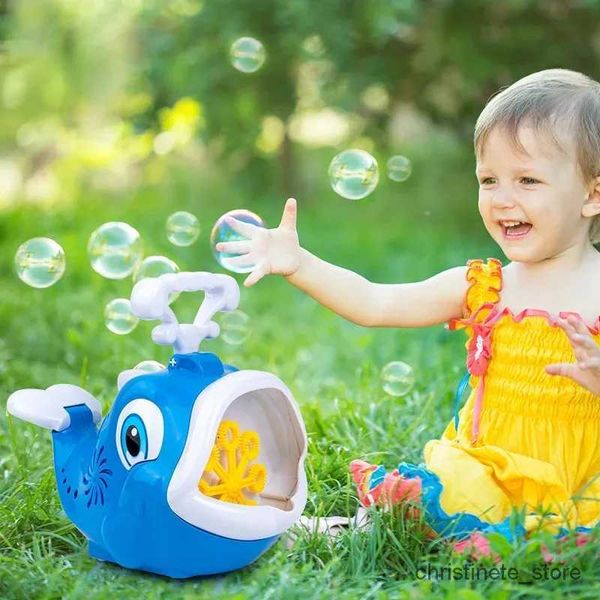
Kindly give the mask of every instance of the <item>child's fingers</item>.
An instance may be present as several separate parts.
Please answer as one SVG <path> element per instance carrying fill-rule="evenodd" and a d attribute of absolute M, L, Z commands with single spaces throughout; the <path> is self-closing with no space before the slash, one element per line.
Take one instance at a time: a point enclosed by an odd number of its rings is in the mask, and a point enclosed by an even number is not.
<path fill-rule="evenodd" d="M 549 375 L 567 377 L 584 387 L 596 395 L 600 395 L 600 379 L 597 374 L 588 370 L 588 368 L 583 368 L 577 363 L 556 363 L 545 366 L 545 370 Z"/>
<path fill-rule="evenodd" d="M 588 356 L 587 348 L 583 345 L 581 336 L 579 334 L 572 333 L 568 334 L 568 335 L 575 358 L 578 362 L 585 360 Z"/>
<path fill-rule="evenodd" d="M 240 240 L 242 241 L 220 242 L 216 244 L 216 251 L 234 254 L 245 254 L 251 251 L 251 242 L 247 240 Z"/>
<path fill-rule="evenodd" d="M 571 315 L 566 319 L 559 319 L 559 324 L 564 331 L 572 345 L 575 355 L 578 361 L 586 359 L 589 355 L 600 354 L 600 350 L 584 324 L 577 325 L 576 321 Z"/>
<path fill-rule="evenodd" d="M 584 385 L 582 370 L 578 367 L 578 363 L 556 363 L 545 366 L 546 373 L 556 376 L 567 377 L 580 384 Z"/>
<path fill-rule="evenodd" d="M 569 377 L 577 381 L 580 379 L 581 371 L 580 373 L 579 363 L 553 363 L 545 367 L 545 372 L 551 375 L 555 375 L 565 377 Z"/>
<path fill-rule="evenodd" d="M 568 336 L 572 336 L 577 332 L 572 321 L 572 316 L 567 318 L 559 318 L 558 321 L 559 326 L 563 329 Z"/>
<path fill-rule="evenodd" d="M 596 350 L 600 351 L 594 341 L 589 334 L 584 334 L 578 333 L 572 332 L 574 333 L 567 333 L 569 339 L 575 351 L 576 350 L 585 353 L 595 353 Z"/>
<path fill-rule="evenodd" d="M 252 238 L 256 230 L 261 228 L 253 224 L 244 222 L 229 216 L 225 218 L 225 222 L 235 231 L 248 238 Z"/>
<path fill-rule="evenodd" d="M 583 334 L 578 333 L 573 336 L 573 340 L 579 345 L 584 348 L 592 354 L 596 354 L 600 355 L 600 349 L 592 337 L 589 333 Z"/>
<path fill-rule="evenodd" d="M 279 227 L 290 230 L 296 230 L 297 204 L 295 198 L 289 198 L 286 203 L 284 209 L 280 223 Z"/>
<path fill-rule="evenodd" d="M 227 265 L 234 267 L 247 267 L 255 264 L 256 258 L 250 253 L 245 254 L 229 258 L 227 258 Z"/>
<path fill-rule="evenodd" d="M 565 376 L 569 376 L 570 371 L 570 367 L 572 367 L 572 363 L 556 363 L 545 366 L 545 372 L 551 375 Z"/>
<path fill-rule="evenodd" d="M 588 358 L 583 360 L 578 363 L 579 368 L 583 370 L 598 369 L 600 370 L 600 356 L 596 357 Z"/>
<path fill-rule="evenodd" d="M 586 324 L 580 318 L 576 318 L 572 315 L 569 315 L 566 320 L 568 324 L 571 328 L 573 332 L 582 336 L 588 341 L 595 345 L 593 338 Z"/>
<path fill-rule="evenodd" d="M 262 266 L 263 265 L 259 265 L 246 279 L 244 282 L 244 287 L 250 287 L 256 283 L 267 274 L 267 273 Z"/>

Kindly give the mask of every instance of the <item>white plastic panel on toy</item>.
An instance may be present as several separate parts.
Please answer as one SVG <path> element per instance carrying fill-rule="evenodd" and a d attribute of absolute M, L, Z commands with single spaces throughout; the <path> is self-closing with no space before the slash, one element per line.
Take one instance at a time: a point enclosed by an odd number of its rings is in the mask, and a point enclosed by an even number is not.
<path fill-rule="evenodd" d="M 45 390 L 39 389 L 25 389 L 17 390 L 9 396 L 7 403 L 7 412 L 16 417 L 39 426 L 59 432 L 70 426 L 70 417 L 65 408 L 83 404 L 88 407 L 92 414 L 93 421 L 96 425 L 101 420 L 101 406 L 98 400 L 83 388 L 70 384 L 55 384 Z"/>
<path fill-rule="evenodd" d="M 303 421 L 290 391 L 281 380 L 272 374 L 260 371 L 248 370 L 231 373 L 212 383 L 195 400 L 185 447 L 168 487 L 167 500 L 172 510 L 192 525 L 221 536 L 241 540 L 254 540 L 279 535 L 297 521 L 304 509 L 307 497 L 307 487 L 304 463 L 306 452 L 306 434 Z M 255 495 L 256 505 L 236 504 L 205 495 L 198 489 L 212 450 L 219 425 L 225 421 L 237 422 L 240 431 L 254 431 L 260 436 L 260 452 L 255 461 L 266 467 L 267 475 L 265 488 Z"/>

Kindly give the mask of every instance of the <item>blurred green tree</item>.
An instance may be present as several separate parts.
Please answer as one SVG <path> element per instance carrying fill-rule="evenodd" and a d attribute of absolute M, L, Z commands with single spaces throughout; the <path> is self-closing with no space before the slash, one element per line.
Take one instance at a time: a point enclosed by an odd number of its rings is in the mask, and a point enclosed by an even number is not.
<path fill-rule="evenodd" d="M 110 0 L 87 7 L 73 0 L 19 1 L 2 0 L 0 7 L 0 144 L 11 146 L 22 124 L 49 116 L 84 131 L 93 114 L 120 120 L 119 136 L 158 135 L 164 125 L 163 113 L 184 97 L 198 101 L 195 135 L 206 147 L 207 164 L 216 159 L 251 191 L 260 192 L 269 181 L 287 193 L 297 192 L 301 179 L 295 155 L 299 143 L 338 149 L 351 143 L 371 144 L 381 156 L 398 150 L 404 138 L 389 134 L 399 109 L 408 106 L 434 125 L 445 127 L 468 141 L 477 115 L 487 100 L 496 90 L 531 72 L 552 67 L 572 68 L 599 78 L 600 33 L 598 27 L 600 0 L 508 0 L 502 3 L 485 0 L 323 0 L 311 3 L 301 0 L 263 0 L 254 3 L 235 0 Z M 267 59 L 261 70 L 250 74 L 237 72 L 230 63 L 229 50 L 234 40 L 243 36 L 257 37 L 266 47 Z M 36 148 L 37 162 L 52 161 L 61 149 L 50 143 Z M 145 161 L 153 148 L 132 153 Z M 169 151 L 169 147 L 159 143 L 157 153 Z M 338 131 L 326 135 L 327 126 Z"/>
<path fill-rule="evenodd" d="M 200 3 L 193 0 L 147 3 L 137 23 L 141 72 L 154 96 L 156 107 L 173 102 L 180 94 L 199 98 L 205 108 L 207 126 L 204 133 L 210 140 L 218 140 L 224 154 L 241 154 L 256 168 L 255 144 L 265 115 L 273 115 L 287 125 L 299 109 L 320 109 L 327 106 L 361 117 L 358 133 L 374 139 L 380 151 L 390 151 L 387 131 L 395 102 L 413 104 L 434 123 L 448 127 L 466 139 L 471 137 L 474 121 L 488 98 L 501 87 L 533 71 L 557 66 L 582 71 L 593 77 L 599 77 L 600 32 L 597 26 L 600 9 L 600 1 L 514 0 L 499 3 L 486 0 L 440 0 L 428 3 L 411 0 L 325 0 L 308 4 L 300 0 L 263 0 L 257 4 L 226 0 Z M 228 63 L 228 52 L 233 40 L 246 34 L 262 41 L 269 54 L 263 69 L 253 74 L 237 73 Z M 277 151 L 286 191 L 290 190 L 293 167 L 292 145 L 288 128 Z M 369 91 L 379 92 L 380 103 L 369 101 Z"/>

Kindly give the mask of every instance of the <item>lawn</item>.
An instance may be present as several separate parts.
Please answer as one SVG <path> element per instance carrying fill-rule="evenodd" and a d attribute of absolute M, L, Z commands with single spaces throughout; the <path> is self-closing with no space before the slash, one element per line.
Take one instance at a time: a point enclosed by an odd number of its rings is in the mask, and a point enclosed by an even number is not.
<path fill-rule="evenodd" d="M 225 575 L 180 582 L 131 571 L 90 559 L 84 538 L 60 511 L 51 461 L 51 439 L 47 431 L 3 415 L 0 424 L 0 597 L 5 598 L 304 598 L 477 598 L 560 597 L 596 598 L 600 595 L 598 554 L 599 542 L 564 550 L 565 567 L 581 569 L 581 579 L 539 580 L 534 569 L 543 566 L 540 544 L 554 542 L 540 535 L 524 545 L 493 541 L 505 567 L 518 569 L 519 581 L 472 581 L 419 580 L 418 568 L 463 565 L 439 540 L 427 541 L 416 525 L 393 514 L 373 513 L 373 528 L 363 532 L 349 531 L 334 539 L 302 531 L 291 549 L 280 542 L 247 569 Z M 48 208 L 24 204 L 0 213 L 0 406 L 16 388 L 48 386 L 60 382 L 80 384 L 101 400 L 106 412 L 115 395 L 117 373 L 145 359 L 169 360 L 169 348 L 155 346 L 150 339 L 151 324 L 143 321 L 130 336 L 114 336 L 103 326 L 103 307 L 111 298 L 130 295 L 131 280 L 107 281 L 91 270 L 85 248 L 90 233 L 104 221 L 124 220 L 137 228 L 146 242 L 146 254 L 166 254 L 183 269 L 224 272 L 211 256 L 208 241 L 211 224 L 226 210 L 243 207 L 256 211 L 275 227 L 285 199 L 270 189 L 257 199 L 222 181 L 175 173 L 169 187 L 144 187 L 130 197 L 107 199 L 97 194 Z M 439 435 L 452 416 L 453 393 L 464 370 L 464 335 L 439 326 L 415 330 L 367 329 L 348 323 L 277 277 L 268 277 L 251 289 L 242 288 L 240 308 L 251 317 L 251 335 L 243 345 L 232 346 L 217 338 L 202 345 L 234 366 L 272 371 L 290 387 L 303 413 L 310 441 L 306 467 L 310 490 L 306 515 L 353 515 L 358 505 L 346 468 L 351 459 L 360 457 L 392 467 L 401 460 L 419 463 L 424 442 Z M 349 202 L 334 195 L 318 171 L 307 198 L 299 198 L 299 232 L 302 245 L 319 256 L 379 282 L 416 281 L 475 257 L 499 256 L 478 221 L 470 149 L 439 143 L 439 147 L 413 151 L 414 175 L 405 185 L 383 181 L 376 193 L 365 201 Z M 46 290 L 30 289 L 14 276 L 12 262 L 17 244 L 38 234 L 54 238 L 66 249 L 67 271 L 61 282 Z M 202 229 L 198 243 L 186 249 L 170 246 L 164 234 L 164 221 L 174 210 L 190 210 L 200 218 Z M 413 367 L 417 382 L 410 393 L 400 399 L 386 395 L 381 386 L 380 369 L 391 360 L 403 360 Z M 175 303 L 175 311 L 189 322 L 200 300 L 187 294 Z"/>

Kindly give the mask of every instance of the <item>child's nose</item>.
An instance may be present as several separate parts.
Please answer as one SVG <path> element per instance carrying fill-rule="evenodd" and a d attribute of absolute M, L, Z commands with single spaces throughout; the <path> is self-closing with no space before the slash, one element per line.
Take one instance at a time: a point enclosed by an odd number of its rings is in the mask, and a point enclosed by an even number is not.
<path fill-rule="evenodd" d="M 509 208 L 515 205 L 515 199 L 514 195 L 511 190 L 503 188 L 499 188 L 495 190 L 492 196 L 492 205 L 496 208 Z"/>

